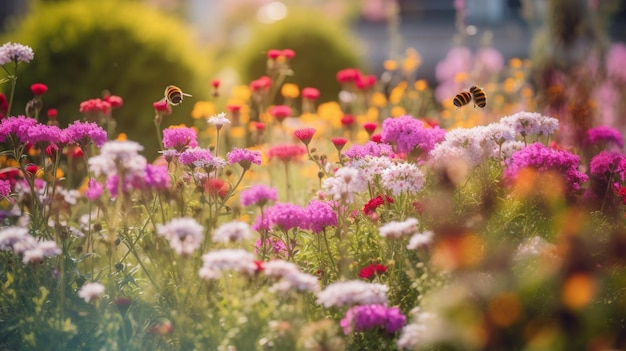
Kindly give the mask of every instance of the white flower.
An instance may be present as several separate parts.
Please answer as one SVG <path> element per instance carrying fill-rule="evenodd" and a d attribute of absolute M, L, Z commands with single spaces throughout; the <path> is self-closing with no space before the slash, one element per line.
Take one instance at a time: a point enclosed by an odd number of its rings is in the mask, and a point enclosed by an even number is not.
<path fill-rule="evenodd" d="M 394 196 L 400 195 L 403 193 L 416 193 L 421 190 L 425 182 L 424 174 L 421 172 L 417 166 L 411 163 L 399 163 L 397 164 L 393 164 L 382 172 L 382 185 L 391 191 Z"/>
<path fill-rule="evenodd" d="M 22 260 L 24 264 L 33 263 L 38 263 L 42 261 L 45 257 L 49 257 L 58 255 L 62 253 L 61 249 L 58 247 L 56 242 L 50 240 L 48 241 L 37 242 L 36 245 L 28 249 L 24 250 L 23 255 L 23 260 Z"/>
<path fill-rule="evenodd" d="M 157 234 L 163 236 L 169 241 L 171 248 L 175 250 L 178 254 L 191 256 L 195 250 L 198 249 L 204 238 L 204 228 L 193 219 L 191 218 L 174 218 L 165 225 L 157 224 Z"/>
<path fill-rule="evenodd" d="M 342 167 L 336 171 L 334 176 L 324 180 L 322 187 L 326 194 L 331 197 L 336 201 L 344 201 L 347 203 L 353 203 L 355 195 L 367 189 L 367 183 L 361 175 L 358 169 L 350 167 Z"/>
<path fill-rule="evenodd" d="M 329 285 L 322 291 L 317 294 L 317 303 L 323 305 L 327 308 L 333 306 L 339 307 L 346 306 L 372 304 L 377 304 L 386 305 L 388 301 L 387 297 L 387 293 L 389 289 L 386 285 L 375 283 L 369 283 L 355 280 L 336 282 Z"/>
<path fill-rule="evenodd" d="M 277 259 L 264 263 L 263 268 L 265 275 L 280 280 L 270 288 L 270 291 L 276 291 L 281 293 L 285 293 L 291 291 L 315 291 L 319 290 L 319 283 L 317 277 L 304 273 L 300 272 L 296 265 L 290 262 Z"/>
<path fill-rule="evenodd" d="M 239 221 L 230 221 L 232 222 L 225 223 L 215 230 L 213 234 L 213 241 L 216 242 L 224 242 L 224 243 L 237 241 L 241 241 L 251 238 L 251 231 L 250 227 L 247 223 Z"/>
<path fill-rule="evenodd" d="M 427 232 L 419 233 L 415 234 L 411 237 L 407 246 L 407 249 L 414 250 L 422 248 L 432 243 L 434 234 L 432 231 L 425 231 Z"/>
<path fill-rule="evenodd" d="M 507 117 L 503 117 L 500 121 L 500 123 L 510 126 L 518 133 L 523 136 L 528 136 L 533 135 L 540 136 L 553 134 L 558 128 L 559 123 L 557 119 L 552 117 L 544 116 L 539 113 L 522 111 Z"/>
<path fill-rule="evenodd" d="M 226 117 L 226 113 L 223 112 L 216 115 L 210 117 L 207 122 L 214 125 L 219 128 L 220 128 L 225 125 L 230 125 L 231 121 L 227 118 Z"/>
<path fill-rule="evenodd" d="M 234 270 L 248 275 L 252 275 L 256 272 L 257 266 L 255 263 L 255 257 L 253 254 L 241 249 L 223 249 L 202 255 L 203 265 L 199 271 L 199 277 L 207 280 L 220 279 L 223 270 Z"/>
<path fill-rule="evenodd" d="M 132 141 L 109 141 L 103 145 L 98 156 L 92 157 L 88 160 L 89 169 L 93 172 L 96 177 L 103 175 L 110 176 L 117 175 L 119 171 L 130 179 L 134 176 L 144 177 L 147 159 L 138 153 L 143 150 L 143 146 L 136 142 Z"/>
<path fill-rule="evenodd" d="M 79 297 L 84 299 L 88 303 L 96 300 L 103 295 L 105 291 L 105 287 L 101 284 L 96 282 L 90 282 L 82 286 L 78 293 Z"/>
<path fill-rule="evenodd" d="M 418 228 L 418 220 L 414 218 L 409 218 L 403 222 L 392 221 L 387 223 L 379 228 L 379 232 L 380 236 L 387 238 L 400 238 L 405 235 L 411 235 L 417 232 Z"/>

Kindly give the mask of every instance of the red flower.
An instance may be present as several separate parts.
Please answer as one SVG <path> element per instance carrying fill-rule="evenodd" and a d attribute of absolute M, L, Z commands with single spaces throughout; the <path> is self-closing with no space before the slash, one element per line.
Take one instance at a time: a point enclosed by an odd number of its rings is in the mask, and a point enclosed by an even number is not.
<path fill-rule="evenodd" d="M 219 88 L 219 87 L 221 83 L 222 82 L 218 79 L 214 79 L 211 81 L 211 85 L 216 89 Z"/>
<path fill-rule="evenodd" d="M 116 109 L 121 107 L 123 104 L 123 100 L 120 96 L 114 95 L 109 95 L 104 98 L 104 101 L 108 102 L 112 108 Z"/>
<path fill-rule="evenodd" d="M 381 143 L 382 141 L 382 135 L 380 134 L 375 134 L 370 137 L 370 140 L 375 142 L 377 143 Z"/>
<path fill-rule="evenodd" d="M 59 149 L 57 145 L 55 144 L 51 144 L 46 147 L 45 152 L 49 157 L 55 157 L 56 155 L 56 153 Z"/>
<path fill-rule="evenodd" d="M 212 178 L 207 181 L 205 185 L 205 189 L 212 195 L 216 195 L 223 199 L 228 193 L 229 191 L 229 186 L 224 180 L 217 178 Z"/>
<path fill-rule="evenodd" d="M 354 68 L 348 68 L 339 71 L 336 76 L 336 78 L 338 82 L 344 84 L 342 83 L 356 82 L 359 78 L 361 75 L 360 71 Z"/>
<path fill-rule="evenodd" d="M 237 113 L 240 112 L 241 108 L 241 105 L 237 105 L 231 104 L 232 105 L 227 105 L 226 108 L 229 112 L 233 113 Z"/>
<path fill-rule="evenodd" d="M 363 125 L 363 127 L 367 132 L 369 136 L 370 134 L 370 137 L 375 130 L 376 130 L 377 126 L 377 124 L 372 122 L 368 122 Z"/>
<path fill-rule="evenodd" d="M 371 264 L 361 269 L 358 275 L 361 278 L 365 279 L 369 279 L 373 277 L 374 275 L 378 274 L 382 274 L 386 272 L 388 268 L 384 265 L 380 264 Z"/>
<path fill-rule="evenodd" d="M 316 131 L 316 129 L 312 128 L 302 128 L 304 129 L 299 129 L 294 131 L 294 136 L 304 143 L 306 147 L 310 142 Z"/>
<path fill-rule="evenodd" d="M 39 169 L 37 165 L 31 164 L 27 166 L 26 167 L 26 171 L 32 174 L 35 174 L 38 170 Z"/>
<path fill-rule="evenodd" d="M 269 109 L 269 114 L 275 118 L 279 121 L 279 124 L 281 122 L 288 117 L 292 116 L 292 112 L 291 107 L 290 107 L 286 105 L 276 105 Z"/>
<path fill-rule="evenodd" d="M 81 103 L 79 110 L 81 113 L 96 112 L 101 112 L 106 114 L 110 113 L 111 105 L 109 102 L 96 98 L 98 99 L 93 99 L 87 100 Z"/>
<path fill-rule="evenodd" d="M 171 113 L 172 110 L 171 109 L 170 105 L 167 101 L 166 99 L 163 99 L 153 103 L 153 108 L 154 106 L 155 111 L 160 112 L 164 112 L 167 114 Z"/>
<path fill-rule="evenodd" d="M 293 59 L 295 57 L 295 53 L 293 50 L 289 49 L 283 49 L 281 53 L 282 56 L 289 60 Z"/>
<path fill-rule="evenodd" d="M 331 138 L 331 141 L 337 150 L 337 151 L 341 151 L 346 144 L 348 140 L 345 138 L 341 137 L 337 137 L 335 138 Z"/>
<path fill-rule="evenodd" d="M 366 76 L 359 76 L 357 80 L 356 79 L 356 84 L 357 88 L 361 90 L 365 90 L 371 88 L 375 85 L 377 80 L 376 76 L 372 75 L 368 75 Z"/>
<path fill-rule="evenodd" d="M 622 186 L 617 192 L 617 194 L 622 200 L 623 204 L 625 204 L 626 206 L 626 187 Z"/>
<path fill-rule="evenodd" d="M 316 100 L 319 98 L 320 94 L 319 90 L 315 88 L 307 87 L 306 87 L 302 89 L 302 93 L 301 94 L 304 99 L 312 100 Z"/>
<path fill-rule="evenodd" d="M 253 122 L 253 126 L 256 130 L 260 132 L 265 130 L 266 129 L 266 125 L 264 123 L 258 122 Z"/>
<path fill-rule="evenodd" d="M 272 50 L 268 50 L 267 54 L 267 58 L 272 59 L 270 60 L 275 60 L 279 57 L 281 56 L 281 51 L 276 49 L 270 49 Z"/>
<path fill-rule="evenodd" d="M 36 83 L 31 85 L 31 89 L 32 93 L 36 96 L 43 96 L 48 89 L 49 88 L 45 85 L 40 83 Z"/>
<path fill-rule="evenodd" d="M 3 93 L 0 93 L 0 118 L 6 117 L 5 116 L 8 110 L 8 101 L 6 97 Z"/>
<path fill-rule="evenodd" d="M 385 203 L 392 204 L 394 203 L 394 199 L 387 195 L 384 195 L 384 199 L 383 196 L 378 196 L 374 198 L 373 198 L 365 204 L 363 210 L 364 214 L 368 215 L 372 213 L 374 213 L 377 208 Z"/>
<path fill-rule="evenodd" d="M 269 77 L 265 76 L 263 76 L 256 80 L 253 80 L 250 84 L 250 88 L 253 92 L 258 91 L 262 89 L 269 89 L 272 83 L 272 81 Z"/>
<path fill-rule="evenodd" d="M 67 151 L 66 149 L 65 154 L 69 157 L 74 159 L 83 157 L 84 153 L 80 146 L 74 145 L 76 146 L 68 146 Z"/>
<path fill-rule="evenodd" d="M 256 266 L 255 272 L 260 272 L 264 270 L 264 262 L 259 260 L 254 260 L 254 263 Z"/>
<path fill-rule="evenodd" d="M 345 114 L 341 119 L 341 124 L 345 127 L 350 127 L 354 124 L 355 120 L 354 116 L 350 114 Z"/>
<path fill-rule="evenodd" d="M 48 118 L 53 120 L 57 118 L 58 111 L 56 110 L 58 109 L 48 109 L 47 112 L 47 116 Z"/>

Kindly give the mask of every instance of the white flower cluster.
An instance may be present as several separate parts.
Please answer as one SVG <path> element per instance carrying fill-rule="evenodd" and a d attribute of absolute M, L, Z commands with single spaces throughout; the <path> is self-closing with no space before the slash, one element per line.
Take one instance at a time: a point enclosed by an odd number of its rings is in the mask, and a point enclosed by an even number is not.
<path fill-rule="evenodd" d="M 519 112 L 510 116 L 503 117 L 500 121 L 500 123 L 507 125 L 514 129 L 516 133 L 518 133 L 524 137 L 533 135 L 538 136 L 544 136 L 552 134 L 558 129 L 559 123 L 556 118 L 545 116 L 535 112 L 526 112 Z"/>
<path fill-rule="evenodd" d="M 387 238 L 401 238 L 402 236 L 415 234 L 418 230 L 418 220 L 414 218 L 409 218 L 402 222 L 392 221 L 385 224 L 379 228 L 379 232 L 380 236 Z"/>
<path fill-rule="evenodd" d="M 91 282 L 83 285 L 79 291 L 78 296 L 83 299 L 88 303 L 97 300 L 105 292 L 105 288 L 102 284 L 95 282 Z"/>
<path fill-rule="evenodd" d="M 425 176 L 415 164 L 411 163 L 397 163 L 391 165 L 382 171 L 382 186 L 391 191 L 394 196 L 398 196 L 404 193 L 413 194 L 421 190 L 425 182 Z"/>
<path fill-rule="evenodd" d="M 323 305 L 327 308 L 333 306 L 338 307 L 345 306 L 375 304 L 386 305 L 388 301 L 387 294 L 389 289 L 386 285 L 355 280 L 336 282 L 329 285 L 322 291 L 317 294 L 317 303 Z"/>
<path fill-rule="evenodd" d="M 286 293 L 290 291 L 319 291 L 319 283 L 317 277 L 312 275 L 300 272 L 296 265 L 290 262 L 276 259 L 264 263 L 263 268 L 265 275 L 280 280 L 272 286 L 270 290 L 282 293 Z"/>
<path fill-rule="evenodd" d="M 367 189 L 367 183 L 360 173 L 358 169 L 350 167 L 342 167 L 335 172 L 335 175 L 324 180 L 322 187 L 325 193 L 334 200 L 347 203 L 351 203 L 355 200 L 355 195 Z"/>
<path fill-rule="evenodd" d="M 427 246 L 432 243 L 434 235 L 435 234 L 431 231 L 426 231 L 424 232 L 415 234 L 411 237 L 407 246 L 407 249 L 411 250 L 415 250 L 423 248 Z"/>
<path fill-rule="evenodd" d="M 170 247 L 176 251 L 180 255 L 192 255 L 195 250 L 198 249 L 204 238 L 204 228 L 192 218 L 174 218 L 171 221 L 164 225 L 160 224 L 157 225 L 157 234 L 166 238 L 170 242 Z"/>
<path fill-rule="evenodd" d="M 404 349 L 412 350 L 420 346 L 426 345 L 432 337 L 433 327 L 436 317 L 434 314 L 427 312 L 420 312 L 418 308 L 417 310 L 412 311 L 413 316 L 412 323 L 407 324 L 402 330 L 397 342 L 398 350 L 406 350 Z"/>
<path fill-rule="evenodd" d="M 62 252 L 55 241 L 39 241 L 29 234 L 26 228 L 11 226 L 13 227 L 6 227 L 0 230 L 0 250 L 7 251 L 11 250 L 17 255 L 24 255 L 22 260 L 24 264 L 41 262 L 45 258 L 61 254 Z"/>
<path fill-rule="evenodd" d="M 384 170 L 392 166 L 394 162 L 390 157 L 382 156 L 378 157 L 370 156 L 365 157 L 352 159 L 348 164 L 350 167 L 355 168 L 359 170 L 359 174 L 363 179 L 365 181 L 369 183 L 373 183 L 376 181 L 376 177 L 381 175 Z"/>
<path fill-rule="evenodd" d="M 250 227 L 247 223 L 239 221 L 232 221 L 223 224 L 214 231 L 212 238 L 214 242 L 221 242 L 225 243 L 232 242 L 240 242 L 250 238 L 252 235 Z"/>
<path fill-rule="evenodd" d="M 254 275 L 257 269 L 257 265 L 255 263 L 255 257 L 253 254 L 241 249 L 224 249 L 207 253 L 202 256 L 203 264 L 199 271 L 199 275 L 202 279 L 209 280 L 219 279 L 225 270 L 234 270 L 249 275 Z"/>
<path fill-rule="evenodd" d="M 89 159 L 88 162 L 89 168 L 94 174 L 97 177 L 101 175 L 110 176 L 117 175 L 118 171 L 123 174 L 130 176 L 143 176 L 147 162 L 146 158 L 138 153 L 143 150 L 143 146 L 136 142 L 132 141 L 109 141 L 104 144 L 100 150 L 100 154 Z"/>
<path fill-rule="evenodd" d="M 543 255 L 553 256 L 556 251 L 556 246 L 553 244 L 538 236 L 535 236 L 527 239 L 519 245 L 516 251 L 514 258 L 515 261 L 518 261 L 538 256 Z"/>

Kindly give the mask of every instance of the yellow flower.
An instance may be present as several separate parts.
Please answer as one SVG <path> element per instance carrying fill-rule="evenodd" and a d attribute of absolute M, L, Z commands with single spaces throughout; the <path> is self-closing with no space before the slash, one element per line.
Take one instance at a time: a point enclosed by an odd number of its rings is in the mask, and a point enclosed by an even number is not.
<path fill-rule="evenodd" d="M 281 94 L 286 98 L 290 98 L 294 99 L 298 97 L 300 93 L 298 86 L 296 84 L 288 83 L 287 83 L 282 86 L 281 90 Z"/>
<path fill-rule="evenodd" d="M 194 119 L 207 119 L 217 113 L 214 103 L 207 101 L 199 101 L 194 104 L 193 109 L 190 116 Z"/>
<path fill-rule="evenodd" d="M 394 60 L 390 60 L 391 59 L 384 61 L 383 67 L 384 65 L 385 70 L 390 71 L 395 71 L 398 67 L 398 65 L 396 61 Z"/>
<path fill-rule="evenodd" d="M 522 67 L 522 60 L 519 58 L 513 58 L 509 60 L 509 65 L 511 68 L 518 69 Z"/>
<path fill-rule="evenodd" d="M 374 92 L 371 97 L 371 103 L 373 106 L 381 108 L 381 107 L 385 107 L 387 104 L 387 100 L 384 94 L 380 92 Z"/>
<path fill-rule="evenodd" d="M 415 82 L 414 86 L 416 90 L 421 92 L 427 90 L 428 88 L 428 84 L 426 80 L 422 79 L 420 79 Z"/>
<path fill-rule="evenodd" d="M 235 127 L 231 127 L 229 130 L 229 133 L 232 138 L 237 138 L 235 139 L 243 138 L 245 135 L 245 130 L 243 127 L 239 126 Z"/>
<path fill-rule="evenodd" d="M 249 101 L 251 94 L 250 88 L 246 85 L 240 85 L 233 87 L 231 93 L 231 98 L 239 102 L 245 102 Z"/>
<path fill-rule="evenodd" d="M 342 128 L 341 121 L 342 116 L 343 118 L 343 113 L 339 104 L 339 103 L 332 101 L 333 102 L 328 102 L 318 105 L 318 116 L 323 120 L 327 121 L 334 128 Z"/>
<path fill-rule="evenodd" d="M 391 109 L 390 113 L 392 117 L 398 117 L 406 114 L 406 110 L 402 107 L 400 106 L 396 106 Z"/>
<path fill-rule="evenodd" d="M 390 103 L 395 104 L 399 103 L 402 99 L 404 95 L 405 90 L 405 86 L 404 86 L 400 84 L 399 85 L 392 89 L 389 99 Z"/>
<path fill-rule="evenodd" d="M 416 70 L 421 64 L 421 57 L 419 53 L 414 49 L 407 49 L 407 56 L 403 62 L 403 70 L 406 72 L 412 72 Z"/>
<path fill-rule="evenodd" d="M 116 138 L 117 141 L 127 141 L 128 139 L 127 134 L 125 133 L 119 133 L 117 137 Z"/>

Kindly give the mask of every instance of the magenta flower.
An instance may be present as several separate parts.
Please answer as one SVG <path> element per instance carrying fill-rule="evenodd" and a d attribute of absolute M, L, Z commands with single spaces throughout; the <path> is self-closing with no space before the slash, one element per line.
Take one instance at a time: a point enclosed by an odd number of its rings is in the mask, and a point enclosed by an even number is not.
<path fill-rule="evenodd" d="M 581 184 L 589 180 L 587 175 L 578 171 L 577 169 L 580 161 L 580 157 L 566 151 L 552 149 L 547 147 L 540 143 L 534 143 L 514 153 L 511 158 L 506 160 L 506 168 L 503 173 L 503 177 L 507 182 L 511 182 L 515 180 L 520 170 L 526 167 L 531 167 L 540 172 L 555 171 L 562 175 L 570 191 L 580 189 Z"/>
<path fill-rule="evenodd" d="M 290 203 L 278 203 L 271 207 L 270 207 L 265 211 L 264 216 L 258 216 L 255 221 L 252 227 L 253 229 L 258 231 L 265 230 L 272 230 L 275 226 L 285 232 L 293 228 L 299 227 L 300 228 L 305 228 L 307 216 L 304 208 L 298 206 Z"/>
<path fill-rule="evenodd" d="M 364 331 L 375 328 L 379 328 L 384 329 L 387 333 L 392 334 L 403 327 L 406 322 L 406 317 L 403 315 L 398 307 L 387 307 L 383 305 L 364 305 L 353 307 L 347 311 L 345 318 L 339 322 L 346 335 L 356 331 Z"/>
<path fill-rule="evenodd" d="M 271 237 L 266 239 L 266 245 L 264 246 L 271 248 L 273 253 L 277 255 L 283 255 L 288 256 L 288 250 L 286 244 L 280 239 L 275 237 Z M 260 237 L 255 243 L 255 253 L 258 253 L 263 246 Z"/>
<path fill-rule="evenodd" d="M 337 226 L 337 213 L 333 209 L 330 203 L 316 200 L 314 200 L 309 203 L 305 209 L 306 215 L 308 222 L 307 227 L 313 232 L 317 234 L 322 232 L 326 226 Z"/>
<path fill-rule="evenodd" d="M 98 98 L 92 99 L 81 102 L 79 109 L 79 112 L 84 113 L 96 112 L 100 112 L 106 114 L 110 113 L 111 108 L 111 104 L 108 102 Z"/>
<path fill-rule="evenodd" d="M 33 126 L 37 125 L 37 121 L 35 119 L 23 116 L 18 116 L 16 117 L 11 117 L 0 120 L 0 142 L 5 142 L 9 138 L 13 139 L 14 142 L 18 142 L 25 143 L 28 141 L 28 130 Z"/>
<path fill-rule="evenodd" d="M 623 137 L 621 133 L 616 129 L 608 126 L 600 126 L 588 129 L 586 133 L 586 138 L 585 142 L 588 144 L 593 145 L 600 143 L 609 144 L 613 144 L 621 148 L 623 147 Z"/>
<path fill-rule="evenodd" d="M 95 123 L 91 122 L 87 122 L 75 121 L 62 131 L 65 135 L 64 137 L 69 144 L 77 144 L 83 148 L 91 142 L 93 142 L 99 149 L 107 140 L 107 132 Z"/>
<path fill-rule="evenodd" d="M 225 162 L 223 159 L 213 156 L 210 150 L 196 147 L 197 148 L 191 148 L 184 151 L 180 154 L 178 160 L 180 164 L 191 166 L 207 168 L 224 168 Z"/>
<path fill-rule="evenodd" d="M 162 190 L 166 189 L 170 187 L 170 178 L 167 166 L 161 165 L 157 165 L 147 164 L 145 170 L 145 177 L 143 178 L 141 188 L 147 190 Z"/>
<path fill-rule="evenodd" d="M 304 129 L 299 129 L 294 131 L 294 136 L 300 140 L 305 146 L 308 146 L 313 137 L 316 132 L 316 129 L 312 128 L 302 128 Z"/>
<path fill-rule="evenodd" d="M 262 207 L 270 201 L 277 201 L 278 197 L 277 190 L 273 188 L 268 187 L 264 185 L 255 185 L 251 187 L 242 191 L 240 195 L 240 201 L 241 205 L 245 207 L 253 205 L 257 205 Z"/>
<path fill-rule="evenodd" d="M 169 127 L 163 131 L 163 144 L 164 148 L 170 148 L 175 149 L 180 152 L 189 147 L 193 148 L 198 146 L 197 135 L 195 129 L 187 127 Z"/>
<path fill-rule="evenodd" d="M 103 191 L 103 186 L 94 179 L 90 179 L 88 183 L 88 187 L 85 192 L 85 197 L 92 201 L 97 199 L 102 195 Z"/>
<path fill-rule="evenodd" d="M 11 184 L 9 181 L 5 180 L 0 180 L 0 198 L 5 198 L 9 196 L 11 192 Z"/>
<path fill-rule="evenodd" d="M 260 165 L 262 160 L 260 152 L 247 149 L 233 148 L 226 156 L 229 164 L 233 164 L 238 163 L 245 170 L 250 168 L 251 164 L 255 164 Z"/>
<path fill-rule="evenodd" d="M 26 132 L 27 138 L 27 142 L 34 145 L 38 143 L 53 144 L 57 144 L 65 142 L 64 137 L 60 128 L 56 126 L 50 126 L 42 124 L 35 124 L 29 128 Z"/>
<path fill-rule="evenodd" d="M 395 145 L 398 153 L 409 153 L 413 151 L 417 148 L 426 154 L 432 150 L 436 144 L 442 141 L 445 137 L 446 131 L 437 127 L 433 128 L 425 128 L 424 123 L 408 115 L 395 118 L 389 118 L 383 121 L 381 134 L 382 142 Z"/>
<path fill-rule="evenodd" d="M 302 156 L 306 154 L 306 149 L 299 145 L 282 144 L 271 147 L 268 151 L 268 156 L 270 160 L 277 158 L 281 161 L 287 163 L 293 161 L 299 160 Z"/>
<path fill-rule="evenodd" d="M 590 164 L 590 173 L 592 177 L 605 183 L 610 180 L 617 181 L 624 181 L 626 177 L 626 156 L 620 153 L 616 152 L 602 151 L 591 159 Z"/>

